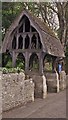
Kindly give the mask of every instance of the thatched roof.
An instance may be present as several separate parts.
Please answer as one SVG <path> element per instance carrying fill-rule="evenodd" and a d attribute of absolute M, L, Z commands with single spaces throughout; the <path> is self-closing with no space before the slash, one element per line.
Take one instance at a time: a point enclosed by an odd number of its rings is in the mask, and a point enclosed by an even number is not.
<path fill-rule="evenodd" d="M 25 10 L 24 11 L 23 10 L 17 18 L 16 18 L 7 31 L 4 39 L 2 50 L 4 53 L 6 51 L 8 42 L 11 38 L 10 36 L 14 29 L 18 26 L 19 22 L 24 14 L 25 15 L 26 15 L 30 21 L 32 25 L 33 24 L 35 27 L 36 28 L 38 28 L 35 30 L 38 30 L 40 35 L 42 36 L 42 43 L 44 47 L 43 46 L 43 51 L 48 53 L 49 54 L 54 55 L 52 56 L 64 57 L 64 52 L 61 44 L 59 39 L 58 39 L 54 33 L 47 25 L 48 24 L 46 24 L 38 18 L 31 13 Z"/>

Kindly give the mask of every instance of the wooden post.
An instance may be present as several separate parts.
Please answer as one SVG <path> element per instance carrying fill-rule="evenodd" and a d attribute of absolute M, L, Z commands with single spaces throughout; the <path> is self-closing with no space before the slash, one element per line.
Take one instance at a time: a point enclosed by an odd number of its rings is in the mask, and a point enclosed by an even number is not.
<path fill-rule="evenodd" d="M 18 49 L 18 40 L 19 36 L 17 35 L 16 45 L 16 49 Z"/>
<path fill-rule="evenodd" d="M 12 44 L 13 38 L 14 36 L 12 34 L 10 44 L 10 48 L 12 51 Z"/>
<path fill-rule="evenodd" d="M 36 49 L 38 49 L 38 43 L 39 45 L 38 40 L 38 35 L 36 33 L 36 39 L 37 37 L 36 41 L 37 39 L 36 43 L 37 41 L 36 45 Z"/>
<path fill-rule="evenodd" d="M 62 61 L 62 70 L 65 71 L 65 69 L 64 58 Z"/>
<path fill-rule="evenodd" d="M 52 57 L 52 71 L 55 72 L 56 72 L 56 57 Z"/>
<path fill-rule="evenodd" d="M 32 35 L 30 33 L 30 41 L 29 45 L 30 43 L 29 47 L 31 50 L 31 45 Z"/>
<path fill-rule="evenodd" d="M 30 34 L 32 32 L 31 27 L 30 25 Z"/>
<path fill-rule="evenodd" d="M 42 53 L 38 53 L 40 54 L 39 61 L 39 71 L 42 75 L 43 73 L 43 58 Z"/>
<path fill-rule="evenodd" d="M 23 49 L 25 49 L 25 39 L 26 35 L 21 36 L 23 37 Z"/>
<path fill-rule="evenodd" d="M 15 67 L 16 65 L 16 56 L 14 51 L 13 50 L 12 57 L 12 67 Z"/>
<path fill-rule="evenodd" d="M 24 21 L 23 28 L 23 32 L 25 32 L 25 23 Z"/>
<path fill-rule="evenodd" d="M 25 54 L 25 72 L 27 73 L 29 69 L 29 53 L 27 51 Z"/>

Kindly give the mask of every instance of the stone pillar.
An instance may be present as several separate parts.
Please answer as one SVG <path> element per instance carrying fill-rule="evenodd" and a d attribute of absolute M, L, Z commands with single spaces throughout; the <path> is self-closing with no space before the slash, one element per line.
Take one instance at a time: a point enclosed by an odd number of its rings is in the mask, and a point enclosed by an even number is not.
<path fill-rule="evenodd" d="M 46 78 L 43 74 L 42 76 L 43 82 L 43 99 L 45 99 L 47 95 L 47 87 L 46 82 Z"/>
<path fill-rule="evenodd" d="M 59 91 L 59 76 L 56 70 L 56 74 L 57 84 L 57 94 Z"/>
<path fill-rule="evenodd" d="M 12 67 L 15 67 L 16 65 L 16 55 L 14 51 L 13 50 L 12 57 Z"/>
<path fill-rule="evenodd" d="M 32 100 L 34 103 L 34 90 L 33 88 L 32 96 Z M 34 89 L 34 84 L 32 80 L 32 79 L 31 77 L 30 82 L 32 85 L 33 83 L 33 87 Z"/>
<path fill-rule="evenodd" d="M 27 51 L 25 54 L 25 72 L 27 73 L 29 69 L 29 53 Z"/>
<path fill-rule="evenodd" d="M 59 80 L 60 84 L 60 90 L 64 90 L 66 87 L 66 75 L 65 71 L 61 71 L 60 74 L 60 82 Z"/>
<path fill-rule="evenodd" d="M 39 71 L 42 75 L 43 73 L 43 57 L 42 53 L 40 53 L 39 60 Z"/>

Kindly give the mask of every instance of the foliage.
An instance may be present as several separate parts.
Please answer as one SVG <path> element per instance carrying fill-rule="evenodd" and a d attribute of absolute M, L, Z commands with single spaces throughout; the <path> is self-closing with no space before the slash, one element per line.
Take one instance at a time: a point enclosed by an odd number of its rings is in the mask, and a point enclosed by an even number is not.
<path fill-rule="evenodd" d="M 23 60 L 19 59 L 17 59 L 16 63 L 16 67 L 18 67 L 22 69 L 25 69 L 25 64 Z"/>
<path fill-rule="evenodd" d="M 66 52 L 65 64 L 66 62 L 65 66 L 66 72 L 68 75 L 68 46 L 67 44 L 66 51 Z"/>
<path fill-rule="evenodd" d="M 52 56 L 47 54 L 46 56 L 45 54 L 44 61 L 44 70 L 47 71 L 52 71 Z"/>
<path fill-rule="evenodd" d="M 8 72 L 7 68 L 3 68 L 2 71 L 3 74 L 7 74 Z"/>
<path fill-rule="evenodd" d="M 12 62 L 13 61 L 9 60 L 6 65 L 5 67 L 8 68 L 12 68 Z"/>
<path fill-rule="evenodd" d="M 39 67 L 39 63 L 34 61 L 33 62 L 33 69 L 38 69 Z"/>
<path fill-rule="evenodd" d="M 20 62 L 17 66 L 22 69 L 24 69 L 24 62 Z"/>
<path fill-rule="evenodd" d="M 11 54 L 6 52 L 7 53 L 3 53 L 2 56 L 2 67 L 11 68 L 12 66 L 12 58 Z"/>
<path fill-rule="evenodd" d="M 7 71 L 8 69 L 8 73 L 16 73 L 17 71 L 17 69 L 15 68 L 8 68 Z"/>
<path fill-rule="evenodd" d="M 1 70 L 3 74 L 12 73 L 18 73 L 23 72 L 25 71 L 18 67 L 16 68 L 10 68 L 2 67 L 4 68 L 0 68 L 0 72 Z"/>
<path fill-rule="evenodd" d="M 21 71 L 21 70 L 18 66 L 17 68 L 17 73 L 20 73 Z"/>

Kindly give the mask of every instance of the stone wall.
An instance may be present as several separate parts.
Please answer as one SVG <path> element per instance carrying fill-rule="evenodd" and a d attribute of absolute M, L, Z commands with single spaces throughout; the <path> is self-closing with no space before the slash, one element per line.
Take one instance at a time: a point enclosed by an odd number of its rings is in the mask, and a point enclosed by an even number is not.
<path fill-rule="evenodd" d="M 9 74 L 10 73 L 6 74 L 3 74 L 2 77 L 2 107 L 3 111 L 4 111 L 14 108 L 14 107 L 23 105 L 23 104 L 28 102 L 29 101 L 34 101 L 34 82 L 33 84 L 32 79 L 25 80 L 25 75 L 26 74 L 22 73 L 17 74 L 19 73 L 13 73 Z"/>
<path fill-rule="evenodd" d="M 1 76 L 2 78 L 2 73 L 0 71 L 0 120 L 2 119 L 2 81 Z"/>
<path fill-rule="evenodd" d="M 66 86 L 68 89 L 68 74 L 66 77 Z"/>

